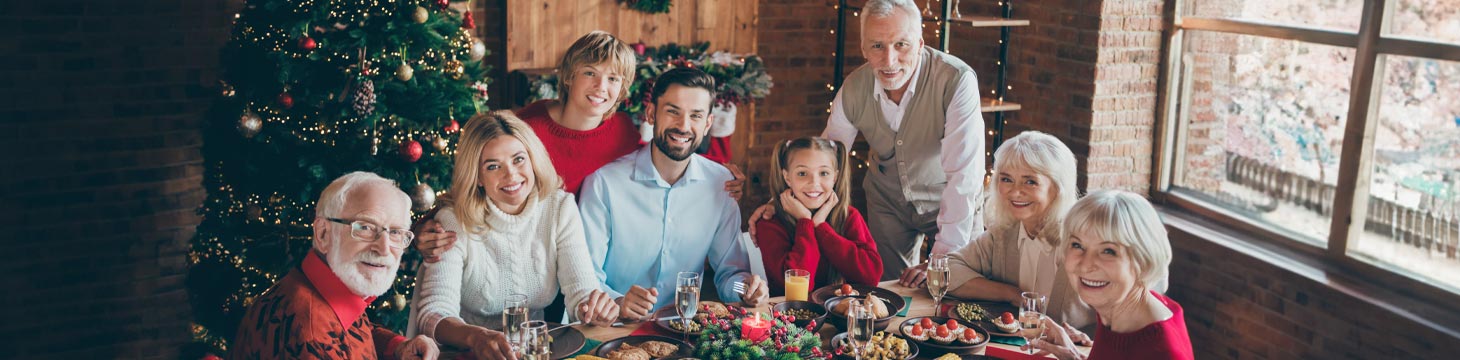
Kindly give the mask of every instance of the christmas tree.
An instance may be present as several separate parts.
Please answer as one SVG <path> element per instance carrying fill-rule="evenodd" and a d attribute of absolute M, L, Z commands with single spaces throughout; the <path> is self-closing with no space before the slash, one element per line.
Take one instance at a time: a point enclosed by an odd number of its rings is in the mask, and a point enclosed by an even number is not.
<path fill-rule="evenodd" d="M 484 45 L 473 36 L 474 23 L 469 11 L 459 11 L 446 0 L 250 0 L 236 17 L 231 37 L 221 52 L 221 95 L 204 126 L 204 186 L 209 193 L 200 211 L 204 218 L 192 242 L 190 274 L 187 283 L 195 315 L 194 338 L 211 350 L 223 351 L 251 301 L 296 266 L 312 247 L 312 224 L 316 197 L 332 179 L 352 171 L 371 171 L 397 181 L 412 198 L 416 212 L 429 208 L 439 190 L 449 184 L 454 143 L 461 122 L 484 109 L 487 69 L 480 61 L 487 54 Z M 407 321 L 406 301 L 413 289 L 416 254 L 408 250 L 393 288 L 369 307 L 371 320 L 402 331 Z"/>

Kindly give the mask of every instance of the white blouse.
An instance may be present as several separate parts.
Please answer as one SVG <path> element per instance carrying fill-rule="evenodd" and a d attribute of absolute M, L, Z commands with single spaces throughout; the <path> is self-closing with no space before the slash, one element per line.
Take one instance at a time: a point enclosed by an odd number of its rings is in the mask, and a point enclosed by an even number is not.
<path fill-rule="evenodd" d="M 458 239 L 455 246 L 442 255 L 439 262 L 422 264 L 414 302 L 418 309 L 419 333 L 434 337 L 437 325 L 446 318 L 459 318 L 469 324 L 495 329 L 501 328 L 501 317 L 506 297 L 512 294 L 526 294 L 528 306 L 536 318 L 541 318 L 541 311 L 551 303 L 560 291 L 566 295 L 567 309 L 574 309 L 594 290 L 601 289 L 600 282 L 593 271 L 577 206 L 572 195 L 556 189 L 542 200 L 530 198 L 520 215 L 508 215 L 489 202 L 488 228 L 481 232 L 466 231 L 450 206 L 439 211 L 436 219 L 448 231 L 455 231 Z"/>

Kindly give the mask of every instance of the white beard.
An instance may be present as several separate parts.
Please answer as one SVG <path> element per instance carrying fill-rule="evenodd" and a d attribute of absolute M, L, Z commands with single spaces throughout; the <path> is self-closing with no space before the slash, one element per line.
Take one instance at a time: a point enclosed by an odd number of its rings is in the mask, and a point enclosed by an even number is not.
<path fill-rule="evenodd" d="M 348 240 L 340 239 L 335 243 L 334 247 L 327 256 L 327 262 L 332 270 L 343 283 L 355 294 L 361 296 L 378 296 L 384 294 L 391 286 L 399 265 L 398 259 L 393 259 L 389 256 L 375 254 L 370 251 L 361 252 L 356 259 L 345 259 L 343 253 L 339 248 L 339 242 Z M 355 264 L 361 261 L 379 264 L 388 264 L 386 271 L 371 278 L 362 273 Z"/>

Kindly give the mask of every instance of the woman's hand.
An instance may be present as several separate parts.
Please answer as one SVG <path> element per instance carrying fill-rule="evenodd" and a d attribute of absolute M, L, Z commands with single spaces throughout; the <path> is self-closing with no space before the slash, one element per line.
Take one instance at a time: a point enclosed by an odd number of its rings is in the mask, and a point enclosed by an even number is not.
<path fill-rule="evenodd" d="M 474 327 L 476 331 L 470 334 L 468 340 L 471 349 L 471 353 L 478 359 L 491 360 L 515 360 L 516 356 L 506 338 L 504 333 L 480 327 Z"/>
<path fill-rule="evenodd" d="M 1040 351 L 1034 355 L 1042 358 L 1051 354 L 1058 359 L 1063 360 L 1083 360 L 1084 356 L 1078 350 L 1068 331 L 1074 328 L 1067 328 L 1049 318 L 1044 318 L 1042 326 L 1045 330 L 1043 336 L 1034 340 L 1022 349 L 1026 349 L 1032 348 Z"/>
<path fill-rule="evenodd" d="M 783 209 L 795 219 L 811 219 L 812 215 L 811 211 L 795 197 L 791 190 L 788 189 L 782 192 L 779 197 Z"/>
<path fill-rule="evenodd" d="M 578 319 L 587 324 L 606 327 L 611 326 L 621 313 L 618 304 L 605 292 L 599 290 L 595 290 L 590 293 L 589 297 L 579 304 L 578 309 Z"/>

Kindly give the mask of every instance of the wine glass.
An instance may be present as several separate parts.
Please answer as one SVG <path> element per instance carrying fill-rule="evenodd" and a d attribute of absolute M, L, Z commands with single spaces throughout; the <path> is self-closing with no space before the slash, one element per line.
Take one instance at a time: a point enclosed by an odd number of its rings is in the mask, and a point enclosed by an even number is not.
<path fill-rule="evenodd" d="M 1020 335 L 1029 343 L 1043 335 L 1043 322 L 1047 298 L 1043 295 L 1036 292 L 1022 292 L 1019 320 L 1021 329 Z M 1032 345 L 1028 350 L 1031 355 L 1035 352 Z"/>
<path fill-rule="evenodd" d="M 949 269 L 946 254 L 935 254 L 930 257 L 927 270 L 927 278 L 926 282 L 927 288 L 930 294 L 935 300 L 934 310 L 937 314 L 941 305 L 941 301 L 946 294 L 949 286 Z"/>
<path fill-rule="evenodd" d="M 960 0 L 954 0 L 952 8 L 953 11 L 952 18 L 961 18 L 961 14 L 959 11 Z M 948 0 L 943 0 L 946 1 Z"/>
<path fill-rule="evenodd" d="M 680 317 L 679 321 L 682 325 L 682 336 L 687 343 L 690 330 L 690 325 L 697 311 L 700 297 L 701 281 L 700 273 L 695 272 L 679 272 L 677 278 L 675 307 Z"/>
<path fill-rule="evenodd" d="M 520 358 L 526 360 L 546 360 L 551 359 L 551 344 L 553 340 L 548 332 L 549 330 L 545 321 L 537 320 L 520 323 L 522 338 L 522 343 L 517 352 Z"/>
<path fill-rule="evenodd" d="M 849 298 L 844 301 L 849 301 L 848 305 L 847 320 L 847 338 L 852 342 L 854 357 L 859 360 L 865 346 L 870 342 L 875 330 L 874 326 L 875 318 L 872 308 L 866 301 L 874 301 L 870 299 L 864 300 Z"/>
<path fill-rule="evenodd" d="M 504 308 L 502 312 L 502 330 L 508 341 L 509 345 L 515 348 L 522 346 L 523 336 L 520 326 L 529 320 L 529 311 L 527 307 L 527 296 L 522 294 L 511 294 L 506 299 Z"/>

